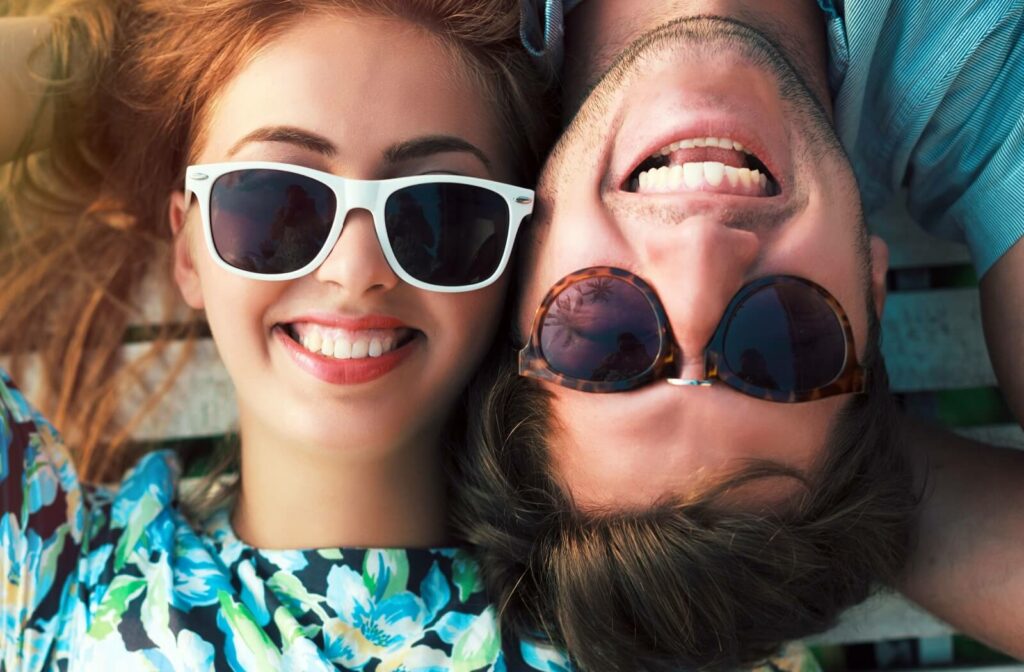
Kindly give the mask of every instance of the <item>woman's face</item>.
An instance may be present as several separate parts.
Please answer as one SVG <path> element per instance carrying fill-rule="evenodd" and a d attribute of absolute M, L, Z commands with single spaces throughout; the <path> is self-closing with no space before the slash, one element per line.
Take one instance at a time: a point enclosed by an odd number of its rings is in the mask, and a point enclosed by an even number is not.
<path fill-rule="evenodd" d="M 505 281 L 474 292 L 446 294 L 418 290 L 399 280 L 384 259 L 369 212 L 355 209 L 348 214 L 339 240 L 324 263 L 311 274 L 292 281 L 271 282 L 241 278 L 218 267 L 203 244 L 199 208 L 177 195 L 172 200 L 172 223 L 183 230 L 176 243 L 175 277 L 188 304 L 205 310 L 217 347 L 237 390 L 243 437 L 324 448 L 342 447 L 368 454 L 434 438 L 493 335 L 504 297 Z M 298 164 L 348 178 L 379 179 L 434 173 L 446 173 L 509 181 L 510 175 L 491 108 L 452 54 L 424 29 L 402 21 L 340 15 L 312 15 L 299 20 L 242 68 L 213 101 L 195 163 L 262 160 Z M 351 358 L 338 359 L 322 354 L 330 338 Z M 454 138 L 468 147 L 460 150 L 458 142 L 416 142 L 426 138 Z"/>

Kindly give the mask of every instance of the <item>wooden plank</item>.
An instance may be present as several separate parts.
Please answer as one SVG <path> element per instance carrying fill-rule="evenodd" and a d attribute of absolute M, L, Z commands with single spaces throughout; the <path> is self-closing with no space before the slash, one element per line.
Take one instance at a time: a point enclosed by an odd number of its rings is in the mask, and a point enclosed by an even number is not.
<path fill-rule="evenodd" d="M 886 300 L 882 321 L 882 350 L 886 360 L 892 389 L 897 392 L 908 392 L 996 386 L 995 375 L 988 356 L 980 321 L 980 302 L 978 292 L 973 289 L 944 289 L 893 293 Z"/>
<path fill-rule="evenodd" d="M 869 216 L 868 221 L 869 230 L 883 238 L 888 243 L 890 252 L 889 268 L 896 269 L 940 266 L 970 263 L 970 254 L 966 245 L 932 236 L 911 219 L 902 199 L 890 203 L 889 207 Z"/>
<path fill-rule="evenodd" d="M 996 384 L 979 323 L 979 305 L 977 291 L 970 289 L 949 289 L 918 292 L 893 293 L 887 301 L 883 318 L 883 348 L 894 392 L 909 392 L 991 386 Z M 199 342 L 195 358 L 160 406 L 134 435 L 141 439 L 206 436 L 227 431 L 236 420 L 232 388 L 210 340 Z M 966 433 L 976 439 L 998 444 L 1019 446 L 1024 444 L 1024 432 L 1013 426 L 970 428 Z M 148 386 L 157 386 L 166 369 L 157 365 L 148 371 L 144 383 Z M 126 345 L 126 357 L 133 360 L 146 348 L 145 344 Z M 127 409 L 136 408 L 142 397 L 138 395 L 125 401 Z M 181 350 L 174 345 L 168 354 L 168 362 Z M 27 381 L 21 381 L 29 392 Z"/>
<path fill-rule="evenodd" d="M 133 435 L 138 439 L 184 438 L 217 435 L 232 430 L 237 421 L 233 387 L 210 339 L 202 339 L 197 344 L 194 356 L 161 404 Z M 960 428 L 955 431 L 976 440 L 992 444 L 1024 449 L 1024 429 L 1014 423 Z M 158 384 L 164 374 L 164 367 L 156 366 L 147 375 L 145 385 L 150 388 Z M 137 357 L 145 347 L 141 344 L 125 345 L 127 358 Z M 142 400 L 128 398 L 125 403 L 126 412 L 135 407 Z M 173 346 L 167 359 L 171 362 L 180 350 L 180 346 Z"/>
<path fill-rule="evenodd" d="M 900 392 L 994 386 L 995 380 L 977 322 L 970 322 L 977 310 L 977 292 L 960 289 L 894 294 L 887 303 L 883 324 L 883 345 L 893 389 Z M 233 390 L 211 340 L 203 339 L 198 343 L 195 357 L 163 402 L 134 434 L 141 439 L 206 436 L 230 430 L 236 419 Z M 1024 441 L 1024 433 L 1014 426 L 969 428 L 966 433 L 974 438 L 996 444 L 1020 446 Z M 146 387 L 157 386 L 167 368 L 157 365 L 148 371 L 144 380 Z M 146 344 L 125 345 L 126 358 L 133 359 L 145 350 Z M 126 409 L 136 408 L 142 397 L 138 395 L 125 401 Z M 173 345 L 165 359 L 170 362 L 180 351 L 180 346 Z M 30 395 L 30 381 L 19 381 Z"/>
<path fill-rule="evenodd" d="M 1024 428 L 1015 424 L 1001 424 L 999 425 L 986 425 L 956 428 L 955 432 L 962 435 L 987 444 L 1024 450 Z"/>
<path fill-rule="evenodd" d="M 176 438 L 189 438 L 219 435 L 232 431 L 237 425 L 237 410 L 233 385 L 219 358 L 212 339 L 200 339 L 196 344 L 191 360 L 155 409 L 148 414 L 132 435 L 135 440 L 156 440 Z M 167 366 L 179 357 L 183 344 L 172 344 L 163 362 L 147 369 L 141 386 L 126 397 L 123 407 L 125 415 L 134 412 L 142 401 L 147 390 L 155 389 L 166 376 Z M 125 345 L 125 358 L 133 359 L 141 355 L 147 347 L 145 343 Z"/>
<path fill-rule="evenodd" d="M 940 668 L 944 672 L 1024 672 L 1024 664 L 1020 663 L 1015 663 L 1011 664 L 989 665 L 963 667 L 965 666 L 943 666 Z M 916 672 L 920 672 L 920 668 L 914 668 Z M 897 669 L 891 672 L 899 672 Z"/>
<path fill-rule="evenodd" d="M 864 602 L 846 611 L 840 618 L 839 624 L 831 630 L 806 641 L 811 644 L 845 644 L 892 639 L 946 636 L 953 632 L 952 628 L 904 598 L 893 593 L 879 593 Z"/>
<path fill-rule="evenodd" d="M 142 419 L 130 436 L 137 441 L 149 441 L 222 435 L 234 429 L 237 422 L 237 411 L 233 386 L 220 360 L 212 339 L 200 339 L 195 343 L 192 358 L 156 407 Z M 181 343 L 172 343 L 159 361 L 155 362 L 145 370 L 137 386 L 127 391 L 120 407 L 120 416 L 125 422 L 138 410 L 150 392 L 160 386 L 185 346 Z M 24 376 L 16 382 L 30 400 L 36 397 L 38 386 L 37 368 L 30 359 Z M 123 351 L 126 362 L 135 360 L 144 355 L 149 346 L 146 342 L 124 345 Z M 0 367 L 8 368 L 0 357 Z"/>
<path fill-rule="evenodd" d="M 977 666 L 963 667 L 955 666 L 951 667 L 945 666 L 941 668 L 943 672 L 1024 672 L 1024 663 L 1018 663 L 1014 664 L 1010 664 L 983 666 Z"/>
<path fill-rule="evenodd" d="M 942 635 L 944 636 L 922 638 L 917 641 L 919 665 L 928 667 L 951 665 L 954 660 L 954 652 L 953 639 L 951 635 Z"/>
<path fill-rule="evenodd" d="M 132 302 L 136 312 L 130 323 L 134 326 L 151 326 L 167 323 L 172 324 L 188 322 L 194 318 L 193 313 L 183 301 L 168 272 L 161 266 L 158 272 L 153 272 L 146 276 L 140 284 Z M 169 305 L 164 304 L 169 301 Z"/>

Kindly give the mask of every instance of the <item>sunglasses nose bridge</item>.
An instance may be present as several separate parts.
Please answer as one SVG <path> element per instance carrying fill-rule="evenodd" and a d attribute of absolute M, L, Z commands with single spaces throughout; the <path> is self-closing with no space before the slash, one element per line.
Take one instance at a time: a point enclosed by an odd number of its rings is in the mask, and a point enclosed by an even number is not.
<path fill-rule="evenodd" d="M 703 349 L 696 358 L 692 358 L 688 362 L 679 343 L 673 340 L 671 346 L 671 360 L 667 371 L 668 375 L 667 382 L 673 385 L 682 386 L 710 386 L 711 382 L 708 369 L 711 363 Z"/>
<path fill-rule="evenodd" d="M 344 179 L 341 184 L 340 195 L 342 201 L 339 205 L 339 211 L 338 216 L 344 221 L 353 210 L 364 210 L 376 217 L 376 206 L 380 188 L 380 182 L 372 180 Z"/>
<path fill-rule="evenodd" d="M 335 231 L 327 242 L 328 253 L 315 272 L 319 279 L 332 282 L 346 288 L 349 292 L 360 293 L 373 289 L 386 289 L 394 286 L 399 281 L 381 240 L 381 223 L 377 221 L 378 209 L 376 203 L 380 187 L 379 182 L 338 177 L 333 185 L 338 200 Z"/>

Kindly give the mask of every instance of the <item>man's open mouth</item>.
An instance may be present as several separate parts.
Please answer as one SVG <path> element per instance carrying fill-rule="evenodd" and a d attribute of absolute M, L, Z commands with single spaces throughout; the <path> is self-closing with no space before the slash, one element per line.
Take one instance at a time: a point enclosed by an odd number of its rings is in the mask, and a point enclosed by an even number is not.
<path fill-rule="evenodd" d="M 629 175 L 622 188 L 627 191 L 642 194 L 702 192 L 758 197 L 771 197 L 781 193 L 779 183 L 761 160 L 741 143 L 725 137 L 695 137 L 679 139 L 661 148 L 646 159 Z"/>

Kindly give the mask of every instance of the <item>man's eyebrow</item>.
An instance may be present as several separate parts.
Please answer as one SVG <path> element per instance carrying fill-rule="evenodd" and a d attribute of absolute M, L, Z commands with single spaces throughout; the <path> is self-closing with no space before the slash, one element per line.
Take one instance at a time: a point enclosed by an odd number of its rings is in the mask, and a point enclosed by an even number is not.
<path fill-rule="evenodd" d="M 333 143 L 318 134 L 299 128 L 291 126 L 268 126 L 254 130 L 235 143 L 228 152 L 229 157 L 237 153 L 244 145 L 255 142 L 275 142 L 292 144 L 328 157 L 332 157 L 337 154 L 337 149 Z"/>
<path fill-rule="evenodd" d="M 404 141 L 393 145 L 386 149 L 384 153 L 385 160 L 390 163 L 397 163 L 431 156 L 435 154 L 451 152 L 464 152 L 469 153 L 476 157 L 487 169 L 491 169 L 491 162 L 483 151 L 471 143 L 459 137 L 446 135 L 430 135 Z"/>

